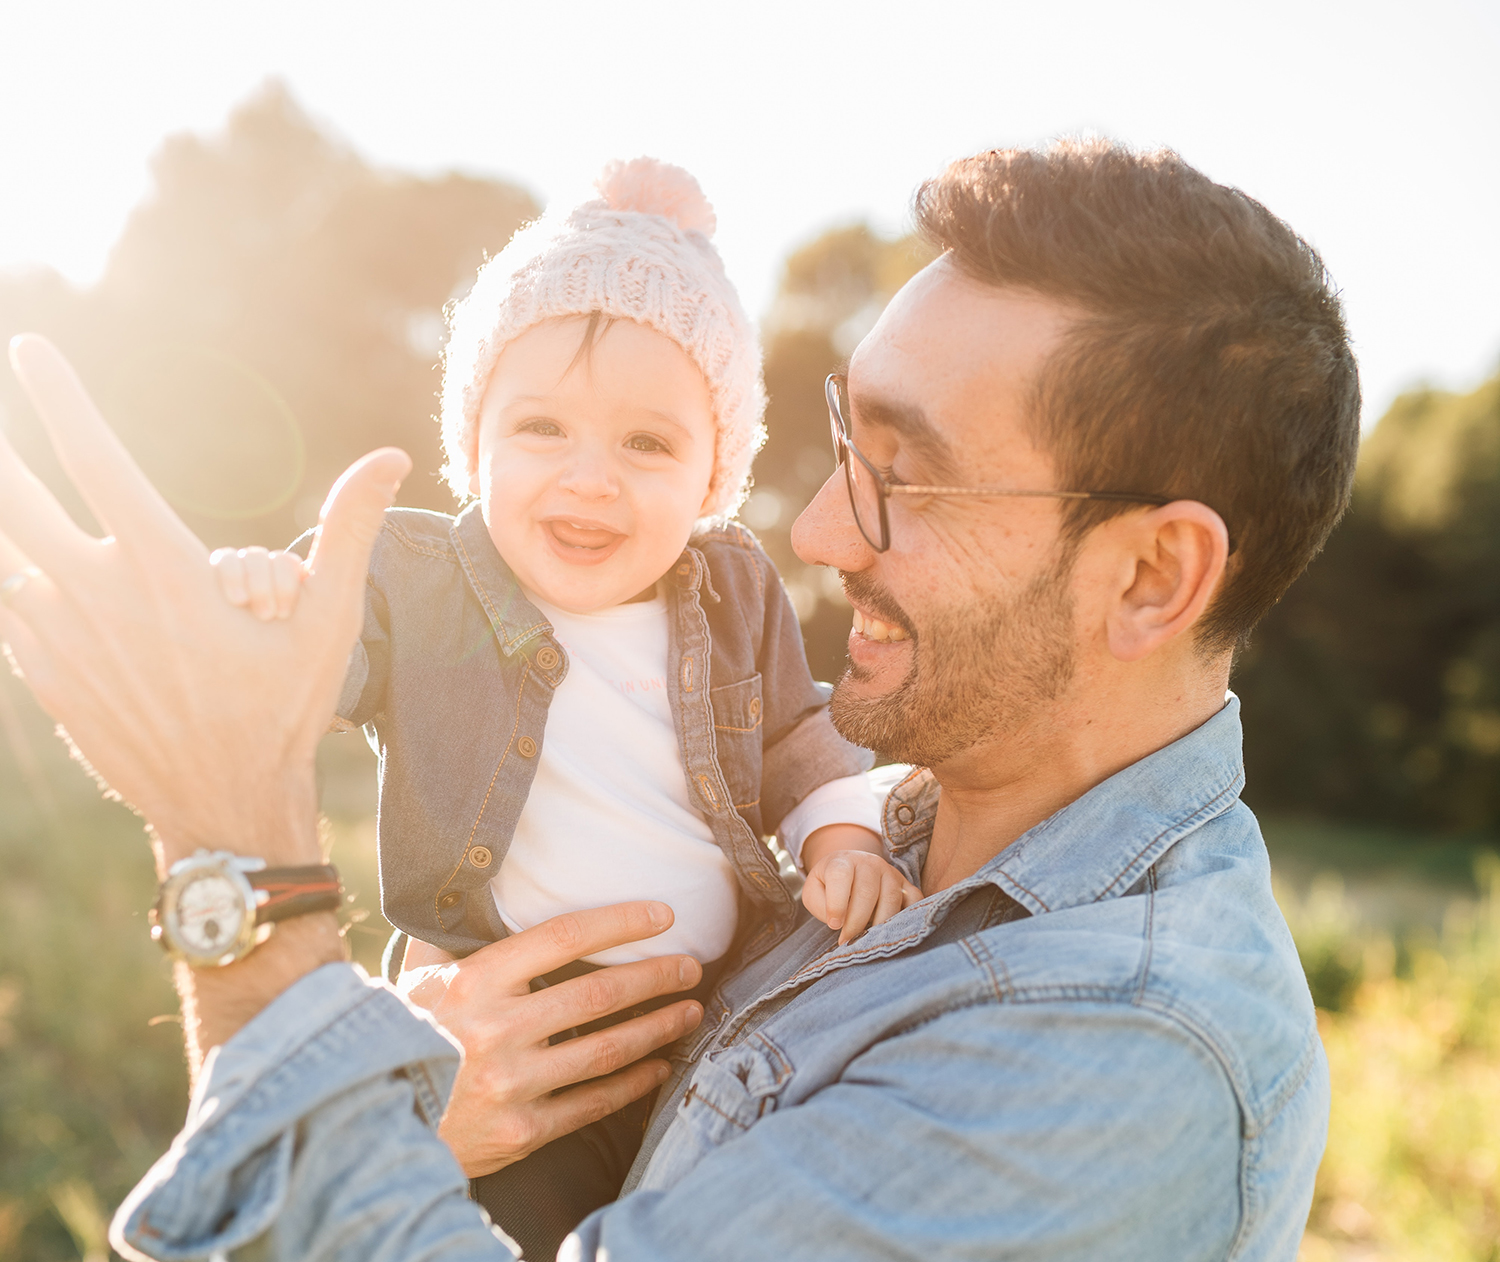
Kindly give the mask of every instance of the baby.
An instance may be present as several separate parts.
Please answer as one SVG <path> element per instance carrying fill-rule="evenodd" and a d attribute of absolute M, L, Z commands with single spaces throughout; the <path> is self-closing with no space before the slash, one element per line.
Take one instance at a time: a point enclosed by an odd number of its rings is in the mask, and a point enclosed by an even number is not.
<path fill-rule="evenodd" d="M 685 951 L 704 963 L 704 999 L 724 959 L 754 959 L 790 932 L 796 912 L 765 837 L 774 834 L 806 875 L 802 903 L 846 942 L 921 897 L 883 857 L 877 804 L 863 776 L 869 756 L 838 737 L 827 716 L 827 690 L 810 679 L 797 621 L 775 569 L 750 533 L 727 520 L 742 500 L 764 429 L 759 346 L 713 246 L 714 214 L 691 175 L 645 158 L 606 169 L 596 199 L 527 227 L 481 271 L 473 291 L 452 311 L 441 412 L 448 481 L 459 498 L 476 500 L 456 516 L 392 509 L 372 553 L 365 621 L 337 710 L 345 724 L 365 725 L 380 753 L 379 838 L 382 908 L 408 939 L 405 968 L 451 959 L 566 911 L 649 897 L 671 905 L 675 923 L 656 939 L 600 953 L 542 984 L 594 967 Z M 647 1107 L 643 1101 L 473 1183 L 476 1196 L 533 1257 L 547 1257 L 585 1214 L 614 1198 L 639 1145 Z M 224 594 L 263 619 L 289 615 L 301 584 L 301 556 L 250 549 L 214 554 Z"/>

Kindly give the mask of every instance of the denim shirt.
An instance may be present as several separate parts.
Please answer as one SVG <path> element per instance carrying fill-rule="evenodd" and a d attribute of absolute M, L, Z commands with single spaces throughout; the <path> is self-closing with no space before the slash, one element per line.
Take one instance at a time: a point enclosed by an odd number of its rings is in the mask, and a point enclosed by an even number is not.
<path fill-rule="evenodd" d="M 1295 1258 L 1326 1134 L 1329 1084 L 1313 1009 L 1291 938 L 1272 898 L 1268 860 L 1253 814 L 1241 802 L 1239 703 L 1232 700 L 1202 727 L 1105 781 L 1013 843 L 972 877 L 913 906 L 841 949 L 834 933 L 814 920 L 720 985 L 700 1028 L 681 1044 L 625 1196 L 586 1220 L 560 1256 L 612 1262 L 719 1259 L 1273 1260 Z M 116 1215 L 113 1240 L 155 1258 L 363 1259 L 504 1258 L 476 1206 L 462 1206 L 462 1173 L 428 1128 L 456 1058 L 435 1028 L 347 966 L 328 966 L 297 983 L 233 1038 L 207 1067 L 182 1136 Z M 897 784 L 884 806 L 890 856 L 912 876 L 921 871 L 939 788 L 920 770 Z"/>
<path fill-rule="evenodd" d="M 550 702 L 570 663 L 546 618 L 529 602 L 495 547 L 476 503 L 456 517 L 412 509 L 389 510 L 371 555 L 364 624 L 336 710 L 346 725 L 369 725 L 380 756 L 379 839 L 382 911 L 397 928 L 460 957 L 507 934 L 488 885 L 504 859 L 535 774 Z M 798 909 L 763 838 L 813 788 L 868 769 L 871 757 L 839 736 L 827 716 L 827 690 L 810 676 L 798 622 L 774 566 L 750 532 L 732 523 L 698 534 L 665 578 L 669 623 L 668 697 L 678 732 L 691 801 L 702 811 L 738 878 L 741 910 L 737 954 L 750 958 L 790 932 Z"/>

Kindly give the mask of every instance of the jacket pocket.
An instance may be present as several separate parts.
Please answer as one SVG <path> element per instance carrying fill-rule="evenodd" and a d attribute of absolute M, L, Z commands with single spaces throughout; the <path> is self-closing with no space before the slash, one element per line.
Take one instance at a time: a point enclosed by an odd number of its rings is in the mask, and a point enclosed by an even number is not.
<path fill-rule="evenodd" d="M 710 696 L 718 761 L 737 810 L 755 806 L 759 803 L 761 778 L 763 717 L 762 676 L 758 673 L 744 680 L 712 689 Z"/>

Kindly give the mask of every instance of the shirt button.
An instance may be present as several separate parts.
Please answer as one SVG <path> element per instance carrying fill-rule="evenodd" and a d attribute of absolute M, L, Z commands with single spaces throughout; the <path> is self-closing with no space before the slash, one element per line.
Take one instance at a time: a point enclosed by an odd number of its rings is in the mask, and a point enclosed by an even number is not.
<path fill-rule="evenodd" d="M 752 717 L 756 717 L 760 714 L 761 708 L 761 700 L 757 697 L 753 697 L 749 703 L 749 712 Z"/>
<path fill-rule="evenodd" d="M 895 810 L 895 816 L 898 822 L 904 826 L 910 825 L 913 821 L 915 817 L 915 813 L 912 807 L 906 804 L 902 804 Z"/>
<path fill-rule="evenodd" d="M 447 893 L 440 898 L 439 903 L 440 908 L 445 909 L 450 909 L 458 904 L 462 898 L 462 894 L 456 891 Z"/>
<path fill-rule="evenodd" d="M 691 567 L 688 562 L 684 562 L 677 567 L 676 573 L 679 577 L 686 578 L 690 576 L 691 572 Z"/>
<path fill-rule="evenodd" d="M 471 849 L 469 857 L 472 864 L 477 868 L 487 868 L 492 862 L 492 852 L 489 848 L 482 846 L 476 846 Z"/>
<path fill-rule="evenodd" d="M 543 646 L 536 654 L 535 658 L 537 666 L 546 671 L 551 671 L 558 666 L 560 659 L 558 652 L 550 646 Z"/>
<path fill-rule="evenodd" d="M 537 746 L 535 741 L 529 736 L 523 736 L 518 741 L 517 746 L 519 753 L 526 758 L 531 758 L 535 756 L 537 752 Z"/>

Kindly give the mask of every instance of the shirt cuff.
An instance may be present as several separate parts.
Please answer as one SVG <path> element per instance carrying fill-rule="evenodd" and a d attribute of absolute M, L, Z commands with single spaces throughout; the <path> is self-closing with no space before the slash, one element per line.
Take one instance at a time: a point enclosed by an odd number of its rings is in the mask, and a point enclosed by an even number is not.
<path fill-rule="evenodd" d="M 854 824 L 881 835 L 880 803 L 866 775 L 859 774 L 829 781 L 811 791 L 781 821 L 778 837 L 781 846 L 789 853 L 799 870 L 803 870 L 801 851 L 805 839 L 817 829 L 832 824 Z"/>
<path fill-rule="evenodd" d="M 462 1053 L 449 1037 L 384 983 L 370 980 L 356 965 L 330 964 L 313 971 L 283 992 L 227 1042 L 209 1053 L 190 1103 L 186 1123 L 170 1149 L 123 1202 L 111 1226 L 111 1245 L 126 1258 L 186 1259 L 229 1253 L 266 1232 L 286 1206 L 297 1133 L 310 1117 L 356 1085 L 399 1074 L 409 1083 L 418 1113 L 435 1129 L 452 1086 Z"/>

